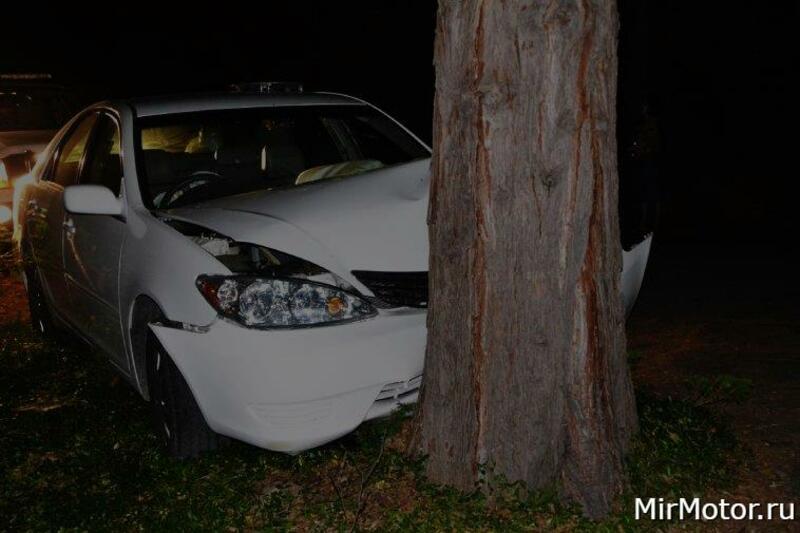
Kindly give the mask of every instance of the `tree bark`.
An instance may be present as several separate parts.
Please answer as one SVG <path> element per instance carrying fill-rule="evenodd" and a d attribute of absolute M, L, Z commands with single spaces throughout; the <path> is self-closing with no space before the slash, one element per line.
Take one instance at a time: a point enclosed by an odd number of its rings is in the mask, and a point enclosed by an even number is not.
<path fill-rule="evenodd" d="M 555 485 L 593 518 L 605 514 L 623 483 L 623 455 L 637 423 L 632 385 L 625 355 L 624 315 L 620 292 L 621 256 L 617 209 L 616 132 L 617 14 L 614 0 L 440 0 L 435 50 L 436 88 L 429 226 L 430 248 L 430 299 L 427 354 L 417 449 L 428 455 L 427 470 L 430 479 L 468 490 L 497 474 L 535 489 Z"/>

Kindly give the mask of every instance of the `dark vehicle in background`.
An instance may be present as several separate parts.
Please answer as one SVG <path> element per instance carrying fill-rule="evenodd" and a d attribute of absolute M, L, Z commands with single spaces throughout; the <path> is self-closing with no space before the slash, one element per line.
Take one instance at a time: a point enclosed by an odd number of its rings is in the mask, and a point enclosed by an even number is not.
<path fill-rule="evenodd" d="M 44 149 L 55 133 L 72 114 L 77 106 L 73 96 L 67 89 L 53 82 L 49 74 L 0 74 L 0 253 L 10 240 L 13 229 L 13 209 L 14 188 L 17 181 L 28 174 L 35 164 L 37 155 Z"/>

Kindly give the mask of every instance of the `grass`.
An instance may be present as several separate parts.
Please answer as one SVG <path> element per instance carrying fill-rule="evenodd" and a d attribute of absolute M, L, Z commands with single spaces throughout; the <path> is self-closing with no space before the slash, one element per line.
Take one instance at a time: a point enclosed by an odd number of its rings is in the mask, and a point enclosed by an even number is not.
<path fill-rule="evenodd" d="M 641 430 L 629 459 L 630 490 L 620 498 L 617 511 L 602 523 L 588 522 L 574 509 L 559 503 L 553 492 L 528 493 L 515 484 L 498 485 L 490 501 L 481 493 L 465 494 L 425 482 L 422 462 L 405 456 L 402 445 L 408 425 L 402 415 L 362 426 L 357 432 L 328 446 L 293 457 L 272 453 L 237 443 L 195 461 L 179 462 L 163 456 L 150 429 L 146 405 L 101 359 L 81 348 L 65 348 L 42 342 L 22 324 L 0 325 L 0 530 L 162 530 L 279 530 L 290 529 L 347 531 L 357 529 L 440 531 L 445 530 L 590 530 L 649 529 L 665 524 L 633 521 L 633 497 L 689 497 L 725 486 L 735 473 L 735 441 L 724 423 L 696 404 L 639 395 Z"/>

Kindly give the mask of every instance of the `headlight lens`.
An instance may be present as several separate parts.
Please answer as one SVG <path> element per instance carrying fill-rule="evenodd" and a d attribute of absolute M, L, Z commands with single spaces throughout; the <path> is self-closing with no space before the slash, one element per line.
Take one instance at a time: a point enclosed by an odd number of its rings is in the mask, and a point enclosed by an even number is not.
<path fill-rule="evenodd" d="M 356 295 L 332 286 L 302 279 L 280 278 L 266 278 L 247 276 L 200 276 L 197 280 L 197 287 L 209 303 L 222 315 L 248 327 L 268 329 L 311 326 L 360 320 L 376 315 L 376 310 L 370 303 Z"/>

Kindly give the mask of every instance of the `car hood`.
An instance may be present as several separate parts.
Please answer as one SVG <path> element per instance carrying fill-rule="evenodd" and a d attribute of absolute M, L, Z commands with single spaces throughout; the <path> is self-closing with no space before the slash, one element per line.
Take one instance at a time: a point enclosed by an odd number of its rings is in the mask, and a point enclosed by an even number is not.
<path fill-rule="evenodd" d="M 361 290 L 365 288 L 351 273 L 356 270 L 408 272 L 428 270 L 428 246 L 427 217 L 430 158 L 341 179 L 321 182 L 279 191 L 260 191 L 166 211 L 169 216 L 205 227 L 235 240 L 269 247 L 310 261 L 342 277 Z M 645 239 L 623 254 L 621 285 L 626 312 L 630 312 L 639 292 L 648 260 L 652 236 L 648 235 Z"/>
<path fill-rule="evenodd" d="M 313 262 L 354 282 L 349 274 L 353 270 L 402 271 L 426 271 L 428 263 L 427 226 L 428 190 L 430 158 L 349 177 L 314 183 L 285 190 L 261 191 L 223 198 L 189 207 L 178 208 L 167 211 L 167 215 L 208 228 L 235 240 L 269 247 Z"/>
<path fill-rule="evenodd" d="M 44 149 L 51 139 L 55 132 L 51 130 L 32 130 L 28 131 L 4 131 L 0 132 L 0 159 L 12 154 L 23 152 L 27 150 L 37 153 Z"/>

